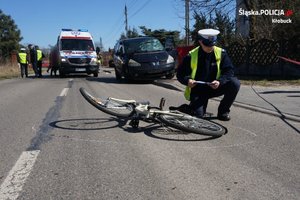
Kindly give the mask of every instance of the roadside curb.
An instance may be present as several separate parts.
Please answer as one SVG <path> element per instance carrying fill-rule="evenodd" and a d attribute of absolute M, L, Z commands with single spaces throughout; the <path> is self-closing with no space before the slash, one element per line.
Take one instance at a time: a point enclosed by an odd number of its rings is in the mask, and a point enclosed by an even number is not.
<path fill-rule="evenodd" d="M 235 101 L 233 104 L 235 106 L 250 110 L 263 113 L 266 114 L 272 115 L 280 118 L 284 120 L 286 119 L 298 122 L 300 122 L 300 117 L 285 113 L 283 113 L 279 111 L 275 111 L 260 107 L 249 104 L 244 103 Z M 184 91 L 184 88 L 175 84 L 173 84 L 166 82 L 158 81 L 154 81 L 153 84 L 155 85 L 169 89 L 172 89 L 178 91 Z M 212 98 L 212 100 L 218 101 L 222 100 L 219 98 Z"/>
<path fill-rule="evenodd" d="M 234 102 L 233 105 L 239 107 L 250 110 L 263 113 L 266 114 L 272 115 L 278 117 L 282 119 L 286 119 L 298 122 L 300 122 L 300 117 L 299 117 L 285 113 L 283 113 L 279 111 L 278 112 L 264 108 L 240 102 Z M 218 101 L 220 101 L 220 99 L 213 98 L 213 100 Z"/>

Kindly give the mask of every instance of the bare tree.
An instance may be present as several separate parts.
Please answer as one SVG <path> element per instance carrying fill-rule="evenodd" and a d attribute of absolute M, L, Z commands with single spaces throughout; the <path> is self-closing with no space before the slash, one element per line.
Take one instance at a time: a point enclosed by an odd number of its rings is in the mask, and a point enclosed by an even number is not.
<path fill-rule="evenodd" d="M 282 10 L 286 13 L 284 16 L 279 16 L 270 14 L 256 15 L 250 15 L 246 17 L 249 22 L 249 32 L 248 36 L 250 39 L 257 40 L 263 38 L 275 39 L 286 38 L 292 37 L 300 34 L 300 13 L 295 11 L 298 11 L 300 7 L 300 1 L 290 0 L 190 0 L 190 9 L 192 13 L 197 13 L 205 16 L 210 19 L 212 15 L 214 15 L 216 10 L 221 11 L 221 14 L 224 16 L 236 17 L 237 14 L 236 9 L 242 7 L 247 11 L 259 11 L 263 10 L 267 12 L 272 12 L 272 10 Z M 273 20 L 279 18 L 279 17 L 283 19 L 291 18 L 292 23 L 274 23 Z M 186 0 L 178 0 L 182 3 Z M 287 11 L 290 15 L 286 14 Z"/>
<path fill-rule="evenodd" d="M 213 14 L 216 10 L 222 10 L 223 14 L 227 15 L 235 11 L 235 1 L 237 0 L 190 0 L 191 11 L 192 10 L 198 12 L 200 11 L 201 12 L 207 15 Z M 181 0 L 183 1 L 185 0 Z"/>

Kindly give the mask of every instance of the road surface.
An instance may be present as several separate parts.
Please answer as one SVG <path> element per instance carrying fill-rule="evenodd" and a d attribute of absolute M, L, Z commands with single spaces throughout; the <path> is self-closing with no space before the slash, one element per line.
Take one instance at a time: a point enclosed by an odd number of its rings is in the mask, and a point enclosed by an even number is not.
<path fill-rule="evenodd" d="M 101 73 L 98 78 L 86 76 L 71 76 L 63 79 L 46 77 L 39 79 L 15 79 L 0 81 L 0 128 L 0 199 L 16 199 L 20 200 L 37 199 L 140 199 L 182 200 L 197 199 L 205 200 L 218 199 L 300 199 L 300 137 L 299 133 L 300 123 L 292 121 L 283 121 L 276 117 L 238 107 L 232 107 L 231 114 L 232 120 L 228 122 L 215 121 L 225 126 L 228 130 L 227 134 L 219 138 L 213 139 L 206 136 L 187 134 L 177 131 L 169 131 L 157 124 L 141 123 L 138 130 L 132 129 L 127 122 L 108 115 L 97 110 L 85 101 L 78 91 L 81 86 L 97 96 L 105 97 L 110 96 L 127 99 L 148 100 L 154 105 L 158 105 L 161 97 L 167 98 L 166 107 L 186 103 L 181 91 L 164 87 L 148 82 L 128 83 L 115 81 L 114 74 Z M 216 114 L 218 102 L 211 100 L 207 111 Z"/>

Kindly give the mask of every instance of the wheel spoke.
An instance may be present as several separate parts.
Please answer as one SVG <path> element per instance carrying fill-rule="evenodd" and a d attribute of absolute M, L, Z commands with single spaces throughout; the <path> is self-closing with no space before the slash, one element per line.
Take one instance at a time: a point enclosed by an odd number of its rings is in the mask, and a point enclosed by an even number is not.
<path fill-rule="evenodd" d="M 161 117 L 168 125 L 173 126 L 179 128 L 177 129 L 189 130 L 192 132 L 199 133 L 216 135 L 220 134 L 222 134 L 218 132 L 223 132 L 224 128 L 219 125 L 207 120 L 199 118 L 197 118 L 185 115 L 181 116 L 162 114 Z"/>

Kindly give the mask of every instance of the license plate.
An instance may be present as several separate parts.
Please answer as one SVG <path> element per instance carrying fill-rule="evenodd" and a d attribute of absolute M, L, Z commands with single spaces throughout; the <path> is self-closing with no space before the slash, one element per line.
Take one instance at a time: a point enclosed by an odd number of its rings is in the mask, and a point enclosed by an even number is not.
<path fill-rule="evenodd" d="M 80 72 L 85 72 L 87 70 L 84 68 L 76 68 L 75 71 Z"/>

